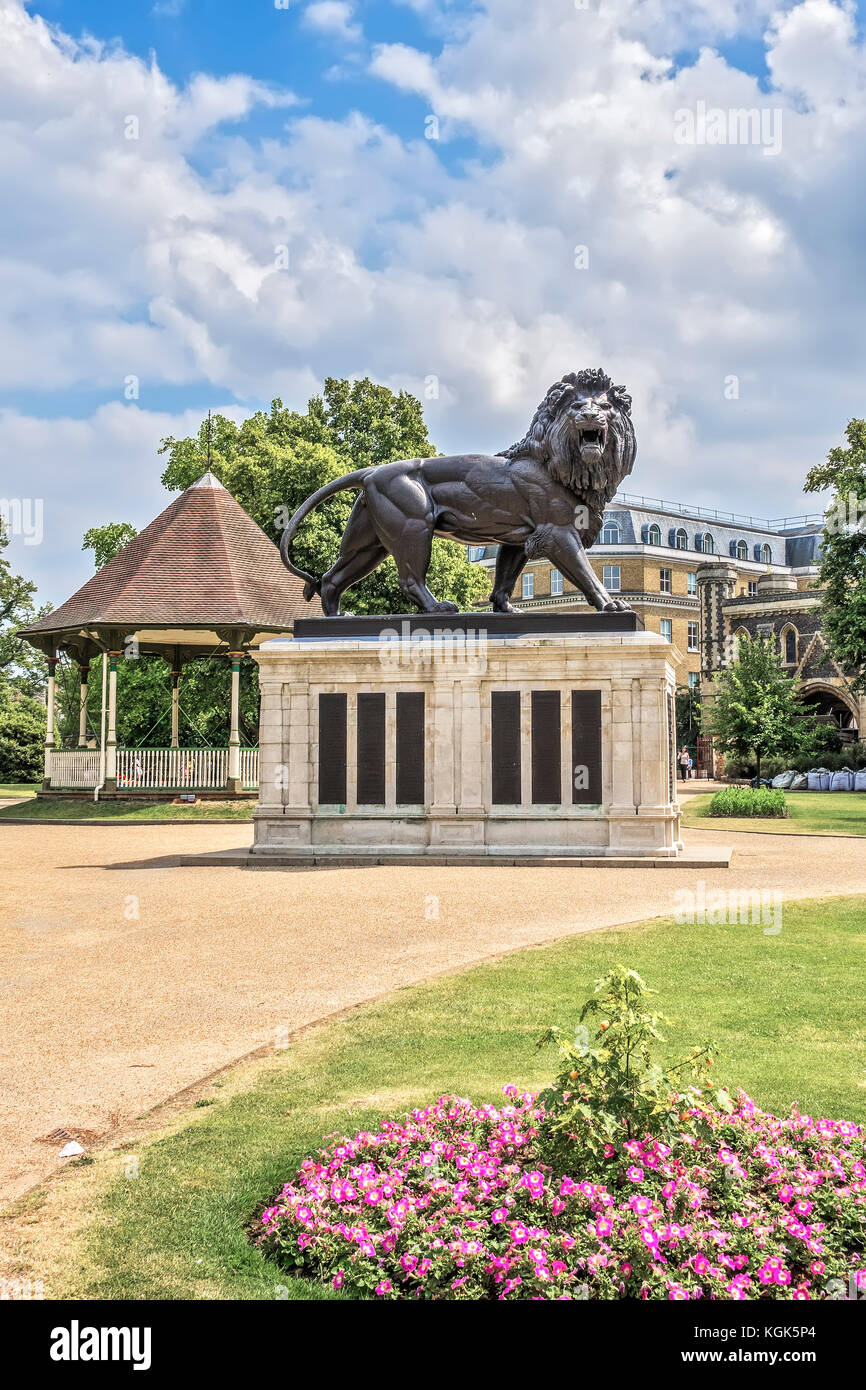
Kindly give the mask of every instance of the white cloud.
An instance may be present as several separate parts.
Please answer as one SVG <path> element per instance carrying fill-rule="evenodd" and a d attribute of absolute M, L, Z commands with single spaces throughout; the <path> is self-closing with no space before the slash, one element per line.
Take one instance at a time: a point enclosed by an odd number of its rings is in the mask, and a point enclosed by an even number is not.
<path fill-rule="evenodd" d="M 332 35 L 353 43 L 360 41 L 363 36 L 360 26 L 353 21 L 354 10 L 352 5 L 341 0 L 314 0 L 304 10 L 304 21 L 306 25 L 321 32 Z"/>
<path fill-rule="evenodd" d="M 293 110 L 293 98 L 245 76 L 197 78 L 182 88 L 120 49 L 75 43 L 10 0 L 0 10 L 0 171 L 7 213 L 0 239 L 0 381 L 27 394 L 28 407 L 5 417 L 4 467 L 23 459 L 46 496 L 68 497 L 49 563 L 70 562 L 68 590 L 79 580 L 82 529 L 113 516 L 144 522 L 164 504 L 154 443 L 173 427 L 149 407 L 159 386 L 187 387 L 191 398 L 283 399 L 300 405 L 326 374 L 364 374 L 418 391 L 435 375 L 440 394 L 424 406 L 439 448 L 501 448 L 517 438 L 551 380 L 580 365 L 604 365 L 633 392 L 639 440 L 635 490 L 758 514 L 799 509 L 802 477 L 862 409 L 862 327 L 866 306 L 860 261 L 866 92 L 863 49 L 849 8 L 823 0 L 788 6 L 771 20 L 767 42 L 771 91 L 721 59 L 711 42 L 767 24 L 770 7 L 756 3 L 669 7 L 651 0 L 577 10 L 559 0 L 492 0 L 451 28 L 447 7 L 432 7 L 447 39 L 436 57 L 398 44 L 378 48 L 370 62 L 379 82 L 419 96 L 417 138 L 405 139 L 357 112 L 340 122 Z M 782 111 L 782 150 L 770 159 L 756 146 L 675 143 L 675 112 L 701 103 L 720 109 L 766 107 Z M 30 396 L 81 388 L 116 392 L 117 401 L 86 420 L 41 421 Z M 261 104 L 286 106 L 289 123 L 282 136 L 253 145 L 240 123 Z M 454 135 L 474 137 L 483 153 L 462 175 L 439 156 Z M 677 71 L 668 57 L 694 28 L 705 42 L 697 61 Z M 130 372 L 142 382 L 138 409 L 118 403 Z M 426 111 L 440 116 L 442 144 L 423 138 Z M 724 399 L 725 378 L 739 377 L 739 399 Z M 588 247 L 589 267 L 575 269 L 575 247 Z M 125 138 L 129 116 L 138 118 L 137 140 Z M 76 493 L 76 468 L 88 485 Z"/>
<path fill-rule="evenodd" d="M 3 493 L 42 501 L 44 535 L 39 545 L 28 545 L 22 536 L 12 536 L 6 553 L 13 569 L 38 582 L 38 601 L 59 605 L 93 573 L 93 553 L 80 551 L 82 536 L 89 527 L 124 519 L 142 530 L 172 499 L 158 481 L 166 460 L 157 459 L 158 444 L 166 436 L 184 437 L 199 428 L 203 412 L 192 410 L 175 414 L 145 411 L 134 405 L 114 404 L 101 407 L 89 418 L 40 419 L 12 410 L 0 410 L 0 431 L 5 459 L 15 461 L 13 474 L 4 469 Z M 217 398 L 214 409 L 239 420 L 244 413 L 231 406 L 220 406 Z"/>

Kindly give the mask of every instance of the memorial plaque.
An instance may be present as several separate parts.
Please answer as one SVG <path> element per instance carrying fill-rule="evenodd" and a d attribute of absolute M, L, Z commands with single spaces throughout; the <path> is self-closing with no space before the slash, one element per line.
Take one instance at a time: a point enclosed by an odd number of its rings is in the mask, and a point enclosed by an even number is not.
<path fill-rule="evenodd" d="M 425 697 L 423 692 L 398 692 L 396 698 L 396 800 L 398 805 L 425 804 L 425 782 L 424 717 Z"/>
<path fill-rule="evenodd" d="M 371 693 L 361 692 L 357 698 L 357 801 L 359 805 L 385 805 L 385 694 L 376 692 Z"/>
<path fill-rule="evenodd" d="M 561 720 L 560 707 L 561 697 L 559 691 L 532 691 L 531 695 L 532 789 L 532 804 L 561 804 Z"/>
<path fill-rule="evenodd" d="M 572 692 L 572 805 L 600 804 L 602 800 L 602 741 L 601 718 L 601 690 L 581 690 Z"/>
<path fill-rule="evenodd" d="M 347 797 L 347 697 L 345 693 L 320 693 L 319 698 L 319 743 L 318 758 L 319 780 L 318 800 L 320 805 L 345 805 Z"/>
<path fill-rule="evenodd" d="M 494 805 L 519 805 L 521 801 L 521 760 L 520 691 L 493 691 L 491 697 L 491 739 L 492 801 Z"/>

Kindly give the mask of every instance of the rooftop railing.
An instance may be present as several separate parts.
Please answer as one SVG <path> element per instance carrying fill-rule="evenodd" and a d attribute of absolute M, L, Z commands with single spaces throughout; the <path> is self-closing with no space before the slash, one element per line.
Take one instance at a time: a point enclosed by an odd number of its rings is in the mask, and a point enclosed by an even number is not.
<path fill-rule="evenodd" d="M 618 493 L 610 505 L 618 504 L 649 510 L 656 510 L 701 520 L 714 521 L 720 524 L 749 527 L 753 529 L 776 532 L 794 530 L 802 527 L 823 525 L 824 517 L 822 513 L 804 514 L 800 516 L 771 519 L 757 518 L 718 509 L 699 507 L 626 493 Z"/>

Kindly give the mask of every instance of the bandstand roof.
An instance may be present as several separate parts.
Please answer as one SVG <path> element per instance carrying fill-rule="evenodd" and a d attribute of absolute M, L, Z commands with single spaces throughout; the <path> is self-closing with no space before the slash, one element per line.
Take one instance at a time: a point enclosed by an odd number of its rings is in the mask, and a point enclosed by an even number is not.
<path fill-rule="evenodd" d="M 276 546 L 209 470 L 61 606 L 21 631 L 20 635 L 44 650 L 54 637 L 58 645 L 104 644 L 107 632 L 135 633 L 147 649 L 175 646 L 200 648 L 236 640 L 228 634 L 242 633 L 244 642 L 256 645 L 257 639 L 291 632 L 296 616 L 320 616 L 320 603 L 304 601 L 301 581 L 284 567 Z"/>

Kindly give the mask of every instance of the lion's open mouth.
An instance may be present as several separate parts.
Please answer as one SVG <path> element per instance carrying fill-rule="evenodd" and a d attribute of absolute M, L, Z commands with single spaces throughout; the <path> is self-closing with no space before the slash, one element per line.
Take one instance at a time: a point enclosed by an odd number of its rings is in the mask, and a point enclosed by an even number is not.
<path fill-rule="evenodd" d="M 606 431 L 601 428 L 581 429 L 579 439 L 579 447 L 581 458 L 585 461 L 597 461 L 602 456 L 605 445 Z"/>

